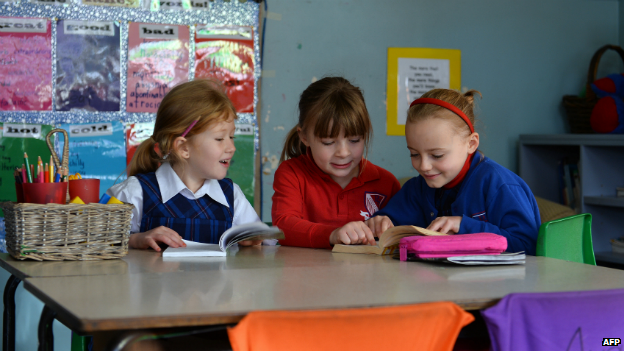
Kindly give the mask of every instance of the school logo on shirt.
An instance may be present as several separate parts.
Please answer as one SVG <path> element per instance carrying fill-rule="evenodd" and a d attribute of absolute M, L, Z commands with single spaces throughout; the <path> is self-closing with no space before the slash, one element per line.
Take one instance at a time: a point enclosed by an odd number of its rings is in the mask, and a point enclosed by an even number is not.
<path fill-rule="evenodd" d="M 365 206 L 367 211 L 360 211 L 360 215 L 364 217 L 364 220 L 368 220 L 374 213 L 378 211 L 384 201 L 386 197 L 385 195 L 376 193 L 372 193 L 366 192 L 365 195 Z"/>
<path fill-rule="evenodd" d="M 487 222 L 486 213 L 486 211 L 482 211 L 471 215 L 472 218 L 482 221 Z"/>

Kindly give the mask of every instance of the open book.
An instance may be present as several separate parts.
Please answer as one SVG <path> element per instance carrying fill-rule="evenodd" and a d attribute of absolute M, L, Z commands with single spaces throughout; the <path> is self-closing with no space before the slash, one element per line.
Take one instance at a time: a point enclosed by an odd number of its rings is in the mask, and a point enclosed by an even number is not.
<path fill-rule="evenodd" d="M 187 247 L 173 248 L 169 247 L 163 251 L 163 257 L 179 257 L 202 256 L 225 256 L 228 248 L 235 244 L 242 241 L 251 240 L 283 239 L 284 235 L 282 231 L 276 227 L 270 227 L 262 222 L 252 222 L 233 227 L 225 231 L 221 236 L 218 244 L 209 244 L 186 241 Z"/>
<path fill-rule="evenodd" d="M 344 245 L 340 244 L 334 245 L 332 252 L 353 253 L 364 253 L 382 255 L 386 255 L 393 254 L 396 250 L 398 253 L 398 245 L 401 238 L 418 235 L 439 236 L 449 235 L 415 226 L 404 225 L 402 226 L 396 226 L 388 229 L 380 235 L 377 245 Z"/>

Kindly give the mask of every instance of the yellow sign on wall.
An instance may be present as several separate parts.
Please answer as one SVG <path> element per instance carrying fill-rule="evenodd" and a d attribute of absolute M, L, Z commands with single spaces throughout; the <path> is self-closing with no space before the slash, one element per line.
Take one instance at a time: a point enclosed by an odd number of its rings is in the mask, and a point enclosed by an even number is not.
<path fill-rule="evenodd" d="M 388 48 L 387 98 L 387 135 L 405 135 L 405 123 L 408 109 L 411 102 L 430 90 L 440 88 L 460 90 L 461 86 L 461 50 L 448 49 L 411 48 Z"/>

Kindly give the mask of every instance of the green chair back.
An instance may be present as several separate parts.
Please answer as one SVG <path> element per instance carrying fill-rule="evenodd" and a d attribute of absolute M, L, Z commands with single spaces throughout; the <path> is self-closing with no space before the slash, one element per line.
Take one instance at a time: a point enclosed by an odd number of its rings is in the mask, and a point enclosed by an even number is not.
<path fill-rule="evenodd" d="M 536 255 L 589 264 L 596 265 L 592 242 L 591 227 L 592 215 L 587 213 L 567 217 L 543 223 L 540 227 L 537 242 Z"/>

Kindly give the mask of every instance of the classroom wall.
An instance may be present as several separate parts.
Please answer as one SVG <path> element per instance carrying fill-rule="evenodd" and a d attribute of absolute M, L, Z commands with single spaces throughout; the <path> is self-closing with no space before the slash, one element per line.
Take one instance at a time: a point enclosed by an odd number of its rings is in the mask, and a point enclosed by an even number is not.
<path fill-rule="evenodd" d="M 387 47 L 418 47 L 460 49 L 462 58 L 462 87 L 480 90 L 483 94 L 476 127 L 481 136 L 481 151 L 504 166 L 517 171 L 517 143 L 519 134 L 564 133 L 568 131 L 561 103 L 562 95 L 578 94 L 584 86 L 590 59 L 595 50 L 605 44 L 619 44 L 619 18 L 623 18 L 618 1 L 566 0 L 474 0 L 470 1 L 400 0 L 381 2 L 374 0 L 268 0 L 268 16 L 265 33 L 260 121 L 261 125 L 262 187 L 262 220 L 271 221 L 270 215 L 273 178 L 286 133 L 296 124 L 298 95 L 314 80 L 327 75 L 342 75 L 362 88 L 373 123 L 374 136 L 369 156 L 372 162 L 391 171 L 399 178 L 417 175 L 411 166 L 403 137 L 385 135 Z M 599 68 L 599 75 L 613 72 L 620 68 L 618 55 L 606 54 Z"/>

